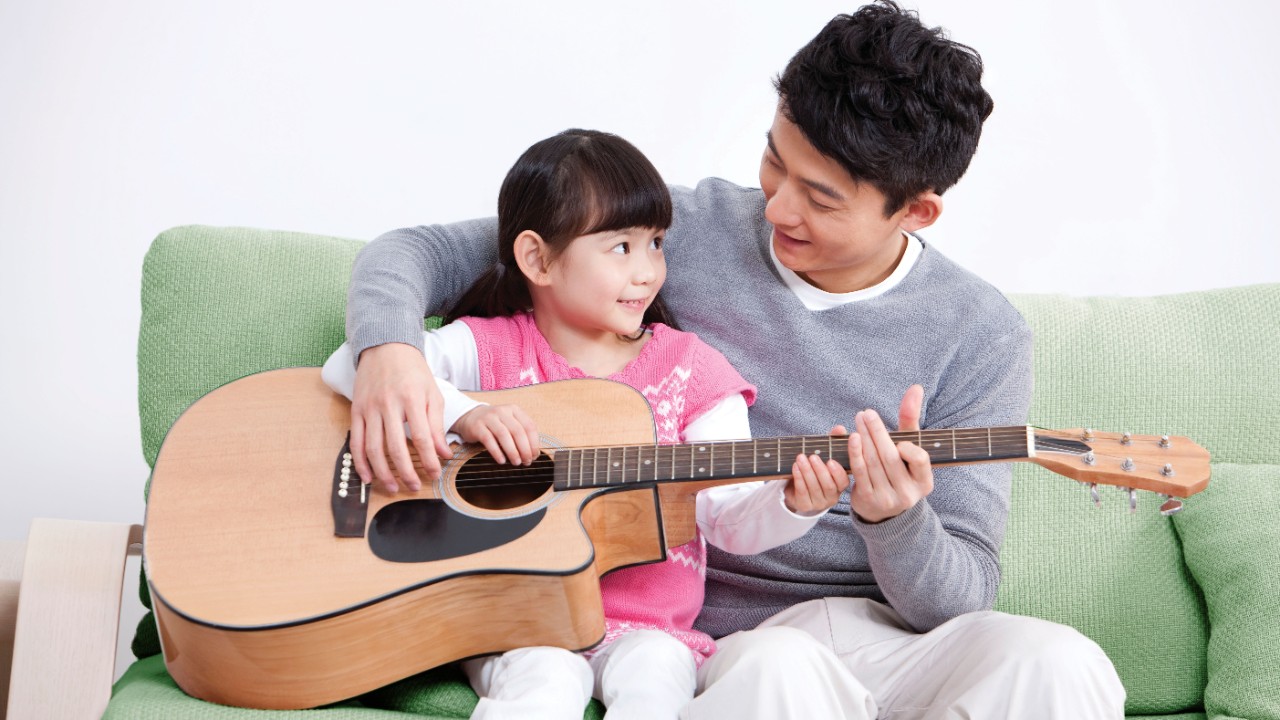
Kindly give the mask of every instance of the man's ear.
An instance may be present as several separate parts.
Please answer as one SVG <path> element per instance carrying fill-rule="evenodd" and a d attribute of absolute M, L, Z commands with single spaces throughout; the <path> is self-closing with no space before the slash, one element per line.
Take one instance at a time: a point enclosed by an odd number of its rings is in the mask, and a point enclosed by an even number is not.
<path fill-rule="evenodd" d="M 905 209 L 905 213 L 900 223 L 900 228 L 910 233 L 930 226 L 939 218 L 943 209 L 943 200 L 938 194 L 932 191 L 926 191 L 909 202 Z"/>
<path fill-rule="evenodd" d="M 518 235 L 514 242 L 514 256 L 517 264 L 530 283 L 539 286 L 545 286 L 550 284 L 550 277 L 549 273 L 550 259 L 549 249 L 545 242 L 535 231 L 525 230 Z"/>

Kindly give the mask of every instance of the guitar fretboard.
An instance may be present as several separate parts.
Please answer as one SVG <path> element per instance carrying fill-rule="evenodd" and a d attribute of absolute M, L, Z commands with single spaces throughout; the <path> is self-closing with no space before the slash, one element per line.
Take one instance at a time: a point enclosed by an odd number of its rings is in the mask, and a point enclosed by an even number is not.
<path fill-rule="evenodd" d="M 780 476 L 789 475 L 796 455 L 803 454 L 833 459 L 848 468 L 847 435 L 814 435 L 678 445 L 640 445 L 558 449 L 555 454 L 554 485 L 557 490 L 618 486 L 634 484 Z M 1030 457 L 1029 428 L 1025 426 L 1009 426 L 892 432 L 890 436 L 895 442 L 910 441 L 925 449 L 934 465 L 958 464 L 1020 459 Z"/>

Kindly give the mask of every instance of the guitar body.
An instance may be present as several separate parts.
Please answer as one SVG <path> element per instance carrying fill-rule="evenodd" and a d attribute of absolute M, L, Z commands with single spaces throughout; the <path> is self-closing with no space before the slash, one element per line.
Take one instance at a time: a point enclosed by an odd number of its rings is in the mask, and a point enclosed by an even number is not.
<path fill-rule="evenodd" d="M 658 491 L 652 484 L 622 489 L 545 490 L 511 507 L 474 505 L 455 488 L 456 475 L 477 450 L 459 454 L 435 483 L 428 478 L 420 491 L 390 495 L 369 485 L 364 537 L 336 537 L 331 485 L 349 427 L 349 402 L 327 388 L 314 367 L 255 374 L 210 392 L 179 418 L 166 438 L 154 469 L 147 511 L 144 556 L 168 671 L 188 694 L 216 703 L 267 709 L 308 708 L 344 699 L 456 659 L 539 644 L 584 650 L 605 634 L 598 579 L 611 569 L 665 559 L 665 549 L 692 539 L 694 483 Z M 534 419 L 549 447 L 600 444 L 653 444 L 655 430 L 646 400 L 632 388 L 611 381 L 577 380 L 481 394 L 488 403 L 517 403 Z M 423 536 L 424 518 L 433 518 L 433 536 Z M 374 553 L 372 544 L 380 539 L 392 549 Z M 359 480 L 352 482 L 351 502 L 358 502 Z M 424 557 L 423 547 L 443 548 Z"/>

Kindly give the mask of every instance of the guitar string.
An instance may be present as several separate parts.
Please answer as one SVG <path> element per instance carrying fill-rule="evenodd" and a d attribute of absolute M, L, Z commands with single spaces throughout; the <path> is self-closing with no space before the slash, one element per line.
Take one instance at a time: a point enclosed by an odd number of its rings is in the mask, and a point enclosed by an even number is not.
<path fill-rule="evenodd" d="M 681 462 L 683 452 L 692 452 L 692 448 L 705 447 L 710 450 L 734 449 L 734 459 L 738 448 L 744 450 L 743 463 L 754 456 L 747 450 L 755 449 L 754 459 L 776 452 L 782 454 L 801 453 L 812 445 L 828 444 L 819 441 L 798 443 L 790 439 L 785 442 L 766 444 L 762 450 L 760 446 L 763 441 L 745 441 L 720 445 L 685 445 L 667 446 L 645 445 L 602 447 L 559 448 L 555 451 L 584 460 L 591 465 L 598 466 L 598 455 L 600 450 L 635 450 L 637 455 L 629 460 L 639 463 L 641 451 L 652 450 L 651 459 L 655 459 L 660 455 L 665 455 L 664 463 L 673 456 Z M 941 449 L 937 459 L 948 459 L 947 454 L 954 455 L 976 449 L 987 449 L 994 455 L 998 449 L 1002 454 L 1011 451 L 1024 452 L 1026 448 L 1025 434 L 1011 442 L 1007 439 L 993 437 L 990 441 L 958 443 L 949 443 L 943 446 L 933 445 L 931 449 Z M 465 467 L 458 472 L 458 477 L 473 477 L 488 470 L 469 469 Z M 488 465 L 497 468 L 508 468 L 512 466 L 494 463 L 490 457 L 487 463 L 483 460 L 471 460 L 468 464 Z M 726 464 L 726 458 L 720 457 L 715 464 L 718 468 Z M 589 451 L 593 455 L 588 460 L 585 456 Z M 838 454 L 845 455 L 842 447 Z M 813 436 L 818 439 L 827 436 Z M 927 452 L 931 446 L 925 446 Z"/>
<path fill-rule="evenodd" d="M 490 457 L 478 455 L 457 472 L 457 478 L 474 478 L 492 472 L 504 472 L 519 471 L 530 466 L 513 466 L 497 463 Z M 982 449 L 990 451 L 984 455 L 1006 454 L 1011 452 L 1025 453 L 1026 446 L 1025 442 L 994 441 L 990 444 L 986 443 L 963 446 L 955 445 L 956 450 Z M 635 446 L 642 450 L 654 449 L 647 459 L 659 460 L 665 465 L 673 456 L 677 463 L 689 462 L 682 455 L 680 448 L 689 446 L 678 446 L 673 450 L 666 446 Z M 565 452 L 592 467 L 600 467 L 598 453 L 592 453 L 592 457 L 584 457 L 592 448 L 585 449 L 557 449 L 557 454 Z M 759 457 L 753 458 L 749 457 L 717 458 L 713 462 L 706 460 L 716 468 L 731 467 L 754 460 L 758 464 Z M 770 446 L 767 452 L 791 457 L 792 453 L 799 454 L 805 449 L 804 445 Z M 932 459 L 936 462 L 940 460 L 959 459 L 950 457 L 952 447 L 946 447 Z M 643 459 L 638 451 L 636 456 L 628 459 L 625 467 L 629 469 L 638 465 Z M 554 460 L 548 458 L 537 462 L 553 464 Z M 976 456 L 965 460 L 979 460 L 981 456 Z M 624 466 L 614 465 L 619 468 Z"/>
<path fill-rule="evenodd" d="M 553 484 L 555 480 L 554 469 L 538 470 L 525 467 L 519 474 L 513 476 L 512 472 L 476 473 L 463 480 L 455 477 L 455 486 L 464 489 L 475 489 L 495 487 L 517 487 L 527 485 L 544 485 Z M 752 477 L 764 477 L 787 474 L 788 467 L 782 472 L 741 473 L 732 469 L 721 474 L 719 478 L 740 477 L 745 481 Z M 583 487 L 604 487 L 631 484 L 623 479 L 609 480 L 610 473 L 606 470 L 606 478 L 589 483 L 584 483 Z M 703 479 L 713 479 L 715 474 L 709 474 L 699 478 L 691 472 L 689 476 L 655 478 L 641 482 L 656 482 Z M 1143 479 L 1149 472 L 1143 470 L 1140 463 L 1138 468 L 1125 476 L 1137 479 Z M 1119 461 L 1121 456 L 1104 456 L 1104 458 Z M 1021 458 L 1014 457 L 1007 460 L 1013 461 Z"/>
<path fill-rule="evenodd" d="M 508 489 L 529 486 L 541 486 L 545 488 L 554 485 L 554 473 L 550 471 L 535 475 L 535 479 L 513 481 L 509 475 L 496 474 L 490 477 L 496 482 L 486 484 L 475 480 L 465 484 L 455 482 L 455 486 L 466 491 L 494 488 Z M 1144 470 L 1140 465 L 1136 470 L 1125 473 L 1123 477 L 1128 478 L 1129 486 L 1135 486 L 1134 481 L 1149 480 L 1151 473 L 1155 471 L 1153 465 L 1151 470 Z M 631 484 L 618 481 L 610 482 L 606 480 L 583 484 L 582 489 L 616 486 Z M 650 480 L 641 481 L 633 484 L 643 484 L 683 480 L 716 479 L 709 476 L 702 478 L 681 478 Z M 741 478 L 743 482 L 749 481 L 752 476 L 734 474 L 733 478 Z M 761 477 L 776 476 L 783 473 L 770 473 L 754 476 Z M 1118 462 L 1122 458 L 1118 456 L 1101 456 Z M 1118 485 L 1120 483 L 1103 481 L 1099 484 Z M 726 473 L 718 479 L 724 479 L 732 477 Z M 1009 461 L 1019 459 L 1010 457 Z M 1111 474 L 1119 477 L 1118 473 Z"/>
<path fill-rule="evenodd" d="M 497 464 L 492 458 L 477 455 L 455 474 L 454 485 L 461 488 L 475 489 L 483 487 L 515 486 L 541 484 L 554 481 L 554 461 L 549 459 L 539 460 L 535 466 L 514 466 Z M 624 475 L 623 470 L 630 470 L 638 474 L 645 470 L 639 465 L 640 457 L 629 460 L 627 467 L 602 468 L 595 458 L 586 461 L 587 466 L 606 473 L 605 480 L 594 484 L 603 486 L 625 484 L 622 480 L 608 480 L 615 471 L 620 475 Z M 721 477 L 731 476 L 749 478 L 754 474 L 738 472 L 735 468 L 738 463 L 731 462 L 726 458 L 721 458 L 709 463 L 713 470 L 701 479 L 713 476 L 717 470 L 721 472 Z M 1015 444 L 992 442 L 991 455 L 1012 453 L 1020 457 L 1025 457 L 1026 442 Z M 688 477 L 683 479 L 699 479 L 688 459 L 676 457 L 677 467 L 688 467 Z M 789 459 L 784 473 L 774 472 L 759 472 L 757 476 L 790 474 L 790 463 Z M 944 456 L 939 458 L 933 458 L 934 462 L 949 460 L 953 458 Z M 789 458 L 791 454 L 785 446 L 781 452 Z M 661 462 L 664 466 L 670 458 L 662 458 Z"/>

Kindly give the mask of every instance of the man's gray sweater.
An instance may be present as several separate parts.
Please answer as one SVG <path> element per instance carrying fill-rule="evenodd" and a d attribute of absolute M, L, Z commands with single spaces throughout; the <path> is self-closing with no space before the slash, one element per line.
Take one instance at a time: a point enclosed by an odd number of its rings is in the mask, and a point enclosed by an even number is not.
<path fill-rule="evenodd" d="M 925 387 L 922 429 L 1025 424 L 1032 386 L 1031 334 L 1021 316 L 996 289 L 947 259 L 928 243 L 903 281 L 880 296 L 819 311 L 808 310 L 777 274 L 768 253 L 772 227 L 764 218 L 763 192 L 708 178 L 694 189 L 672 188 L 675 216 L 664 245 L 669 274 L 662 293 L 678 324 L 720 350 L 760 392 L 749 416 L 754 437 L 823 433 L 835 424 L 850 426 L 857 410 L 874 408 L 892 427 L 903 392 L 914 382 Z M 867 597 L 888 602 L 918 631 L 926 631 L 956 616 L 993 606 L 999 579 L 998 555 L 1008 512 L 1010 469 L 1006 464 L 934 468 L 935 489 L 925 500 L 901 515 L 876 525 L 864 523 L 850 513 L 847 495 L 802 539 L 756 556 L 736 556 L 709 547 L 706 603 L 696 625 L 715 637 L 748 628 L 798 602 L 828 596 Z M 422 317 L 443 312 L 496 258 L 496 220 L 487 219 L 442 226 L 422 226 L 389 232 L 365 247 L 357 258 L 349 294 L 347 332 L 355 352 L 389 341 L 421 346 Z"/>

